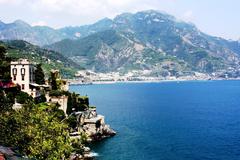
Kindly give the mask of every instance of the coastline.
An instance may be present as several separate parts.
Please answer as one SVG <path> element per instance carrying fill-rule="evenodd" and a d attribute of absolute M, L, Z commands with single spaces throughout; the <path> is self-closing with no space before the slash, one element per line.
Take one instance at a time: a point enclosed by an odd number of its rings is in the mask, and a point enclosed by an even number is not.
<path fill-rule="evenodd" d="M 133 81 L 97 81 L 89 83 L 77 82 L 72 83 L 70 79 L 69 82 L 70 80 L 70 85 L 94 85 L 109 84 L 113 84 L 130 83 L 155 83 L 172 82 L 178 82 L 195 81 L 236 81 L 240 80 L 240 78 L 219 78 L 215 79 L 178 79 L 170 80 L 172 79 L 160 80 L 149 80 Z"/>

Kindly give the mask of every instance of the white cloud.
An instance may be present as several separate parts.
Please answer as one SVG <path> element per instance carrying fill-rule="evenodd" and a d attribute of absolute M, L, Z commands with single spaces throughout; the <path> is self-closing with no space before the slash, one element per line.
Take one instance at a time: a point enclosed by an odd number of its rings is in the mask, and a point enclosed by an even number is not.
<path fill-rule="evenodd" d="M 183 20 L 188 21 L 188 22 L 193 20 L 194 16 L 193 11 L 191 10 L 187 10 L 189 11 L 185 11 L 182 17 Z"/>
<path fill-rule="evenodd" d="M 21 4 L 23 0 L 0 0 L 0 4 L 11 4 L 12 6 L 12 4 L 16 5 Z"/>
<path fill-rule="evenodd" d="M 44 21 L 38 21 L 31 24 L 33 26 L 47 26 L 47 23 Z"/>
<path fill-rule="evenodd" d="M 30 23 L 35 24 L 36 19 L 40 19 L 46 22 L 53 27 L 60 27 L 68 25 L 81 25 L 86 24 L 93 23 L 102 18 L 107 17 L 112 18 L 121 13 L 126 12 L 135 12 L 140 10 L 155 9 L 165 10 L 168 12 L 166 8 L 162 7 L 166 5 L 170 6 L 175 3 L 176 0 L 150 0 L 152 1 L 146 0 L 0 0 L 0 5 L 5 2 L 8 6 L 12 3 L 16 4 L 18 9 L 19 14 L 18 17 L 24 16 L 27 18 L 23 18 L 23 20 L 28 19 L 32 19 Z M 26 16 L 26 15 L 31 15 L 27 17 Z"/>

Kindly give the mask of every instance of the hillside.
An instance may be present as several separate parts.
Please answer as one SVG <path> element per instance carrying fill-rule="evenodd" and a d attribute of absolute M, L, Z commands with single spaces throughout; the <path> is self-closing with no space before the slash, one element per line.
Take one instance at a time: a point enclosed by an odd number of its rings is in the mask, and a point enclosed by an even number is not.
<path fill-rule="evenodd" d="M 48 74 L 51 69 L 59 69 L 62 74 L 64 78 L 69 78 L 73 77 L 75 73 L 78 69 L 82 69 L 79 65 L 68 59 L 62 55 L 54 51 L 49 50 L 40 48 L 40 47 L 33 45 L 25 41 L 19 40 L 14 40 L 12 41 L 5 41 L 7 42 L 0 41 L 0 45 L 4 45 L 8 48 L 8 52 L 7 55 L 15 59 L 22 58 L 27 58 L 37 63 L 42 63 L 45 73 Z"/>
<path fill-rule="evenodd" d="M 225 70 L 230 67 L 237 68 L 239 67 L 239 59 L 240 47 L 239 42 L 225 40 L 207 35 L 198 30 L 194 25 L 179 21 L 172 16 L 155 11 L 145 11 L 134 14 L 128 13 L 121 14 L 112 20 L 105 19 L 90 26 L 71 28 L 83 37 L 77 40 L 64 40 L 48 46 L 47 47 L 70 57 L 76 62 L 83 63 L 86 68 L 94 70 L 107 72 L 112 71 L 121 71 L 126 72 L 135 69 L 144 69 L 162 72 L 165 70 L 158 66 L 162 65 L 168 70 L 172 70 L 171 65 L 164 66 L 163 64 L 177 63 L 182 62 L 174 70 L 174 72 L 188 71 L 194 71 L 210 73 L 221 70 Z M 103 26 L 101 31 L 101 26 Z"/>
<path fill-rule="evenodd" d="M 75 62 L 82 65 L 88 69 L 99 72 L 108 72 L 117 71 L 127 73 L 125 72 L 136 70 L 147 70 L 152 75 L 164 75 L 169 74 L 173 75 L 178 74 L 184 74 L 184 72 L 196 72 L 211 73 L 221 71 L 234 70 L 238 70 L 240 62 L 240 45 L 239 41 L 231 41 L 208 35 L 200 31 L 195 25 L 181 21 L 170 15 L 152 10 L 133 13 L 124 13 L 112 19 L 105 18 L 93 24 L 76 27 L 67 27 L 59 29 L 53 29 L 49 27 L 33 27 L 24 22 L 19 20 L 9 24 L 0 23 L 0 39 L 22 39 L 32 43 L 37 44 L 56 51 Z"/>
<path fill-rule="evenodd" d="M 172 56 L 166 56 L 163 52 L 157 51 L 147 47 L 143 44 L 133 41 L 122 34 L 114 30 L 107 30 L 89 36 L 79 40 L 64 40 L 55 44 L 50 47 L 52 49 L 58 50 L 72 58 L 72 60 L 81 64 L 86 68 L 99 72 L 110 72 L 117 71 L 125 73 L 130 70 L 152 70 L 156 74 L 160 74 L 168 69 L 169 71 L 176 72 L 183 70 L 187 70 L 186 64 L 182 61 L 178 60 Z"/>
<path fill-rule="evenodd" d="M 56 42 L 68 37 L 63 35 L 62 33 L 52 28 L 43 26 L 39 26 L 33 27 L 21 20 L 17 20 L 12 23 L 9 23 L 7 24 L 0 21 L 0 40 L 23 40 L 29 42 L 33 44 L 43 46 L 41 45 L 50 44 Z"/>

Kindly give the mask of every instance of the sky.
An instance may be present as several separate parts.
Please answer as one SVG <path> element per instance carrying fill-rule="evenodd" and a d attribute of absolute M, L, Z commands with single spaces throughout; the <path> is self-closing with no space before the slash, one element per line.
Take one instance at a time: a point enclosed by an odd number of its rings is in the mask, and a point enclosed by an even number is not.
<path fill-rule="evenodd" d="M 114 18 L 115 16 L 124 12 L 129 12 L 134 13 L 140 11 L 152 9 L 162 11 L 172 15 L 178 19 L 193 23 L 202 31 L 208 34 L 215 36 L 222 37 L 226 39 L 239 40 L 240 38 L 240 0 L 0 0 L 0 20 L 6 23 L 9 23 L 19 19 L 23 20 L 32 25 L 46 25 L 55 28 L 59 28 L 67 26 L 78 26 L 87 24 L 91 24 L 105 17 Z"/>

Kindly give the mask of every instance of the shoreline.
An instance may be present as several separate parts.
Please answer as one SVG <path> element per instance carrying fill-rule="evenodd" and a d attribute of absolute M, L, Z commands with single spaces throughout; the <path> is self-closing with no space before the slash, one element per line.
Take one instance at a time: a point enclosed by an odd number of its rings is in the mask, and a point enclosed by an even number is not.
<path fill-rule="evenodd" d="M 93 85 L 110 84 L 119 84 L 124 83 L 122 84 L 127 83 L 125 84 L 132 83 L 155 83 L 172 82 L 178 82 L 195 81 L 239 81 L 240 79 L 240 78 L 235 78 L 231 79 L 191 79 L 193 80 L 189 79 L 184 79 L 168 80 L 154 80 L 132 81 L 100 81 L 88 83 L 84 83 L 80 82 L 72 83 L 70 81 L 70 85 L 72 86 L 77 85 Z"/>

